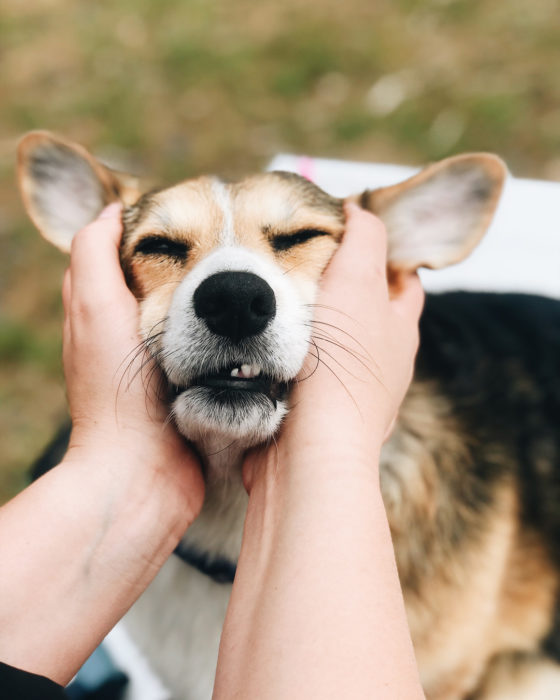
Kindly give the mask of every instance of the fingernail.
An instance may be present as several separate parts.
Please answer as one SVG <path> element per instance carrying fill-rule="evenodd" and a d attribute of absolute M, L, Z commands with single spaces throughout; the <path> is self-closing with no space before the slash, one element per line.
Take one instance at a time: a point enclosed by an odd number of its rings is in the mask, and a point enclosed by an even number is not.
<path fill-rule="evenodd" d="M 100 219 L 114 218 L 120 215 L 121 207 L 121 202 L 113 202 L 105 207 L 98 216 L 97 218 Z"/>

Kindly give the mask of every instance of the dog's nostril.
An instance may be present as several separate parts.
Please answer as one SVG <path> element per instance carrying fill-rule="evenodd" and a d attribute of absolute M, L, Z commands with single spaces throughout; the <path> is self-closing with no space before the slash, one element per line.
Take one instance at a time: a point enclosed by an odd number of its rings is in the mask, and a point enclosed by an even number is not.
<path fill-rule="evenodd" d="M 196 315 L 205 321 L 209 329 L 218 335 L 228 337 L 236 342 L 262 332 L 276 313 L 276 303 L 274 293 L 269 284 L 260 277 L 251 272 L 219 272 L 205 279 L 195 291 L 193 300 Z"/>
<path fill-rule="evenodd" d="M 274 295 L 259 295 L 250 303 L 250 312 L 260 316 L 270 316 L 274 315 L 275 307 L 275 302 Z"/>

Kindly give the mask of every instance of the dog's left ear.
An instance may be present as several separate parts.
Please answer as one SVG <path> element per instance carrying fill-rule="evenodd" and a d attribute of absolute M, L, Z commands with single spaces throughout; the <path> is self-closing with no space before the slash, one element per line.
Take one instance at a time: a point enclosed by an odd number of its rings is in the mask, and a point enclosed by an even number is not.
<path fill-rule="evenodd" d="M 410 179 L 393 186 L 365 192 L 358 200 L 361 205 L 378 215 L 386 225 L 388 233 L 388 265 L 395 270 L 414 270 L 420 267 L 439 268 L 459 262 L 473 250 L 486 232 L 495 212 L 507 173 L 506 165 L 495 155 L 481 153 L 456 156 L 431 165 Z"/>
<path fill-rule="evenodd" d="M 138 179 L 113 171 L 98 161 L 83 147 L 45 131 L 35 131 L 25 135 L 18 145 L 18 180 L 27 212 L 43 236 L 64 252 L 69 252 L 72 238 L 76 232 L 95 219 L 105 206 L 114 201 L 121 201 L 126 205 L 133 204 L 141 194 Z"/>

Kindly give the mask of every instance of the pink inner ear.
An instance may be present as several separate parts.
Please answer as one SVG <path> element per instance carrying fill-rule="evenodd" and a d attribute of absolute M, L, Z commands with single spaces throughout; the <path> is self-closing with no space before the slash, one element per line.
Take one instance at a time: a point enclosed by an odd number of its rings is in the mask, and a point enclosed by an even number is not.
<path fill-rule="evenodd" d="M 411 186 L 405 187 L 386 203 L 379 212 L 388 229 L 389 237 L 389 258 L 393 266 L 403 269 L 414 269 L 421 266 L 435 269 L 456 263 L 468 256 L 481 239 L 490 223 L 500 194 L 502 181 L 494 178 L 475 161 L 470 163 L 462 161 L 458 165 L 452 162 L 418 184 L 411 180 Z"/>
<path fill-rule="evenodd" d="M 92 221 L 103 208 L 105 201 L 105 193 L 103 185 L 97 174 L 87 159 L 69 145 L 52 140 L 45 139 L 31 144 L 22 153 L 20 176 L 26 206 L 31 217 L 45 238 L 63 250 L 68 252 L 72 237 L 81 228 Z"/>

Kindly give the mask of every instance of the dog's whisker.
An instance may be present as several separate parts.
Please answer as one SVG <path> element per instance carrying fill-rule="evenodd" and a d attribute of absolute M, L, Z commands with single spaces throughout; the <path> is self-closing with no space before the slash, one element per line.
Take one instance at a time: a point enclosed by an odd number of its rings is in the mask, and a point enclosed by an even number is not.
<path fill-rule="evenodd" d="M 370 355 L 367 355 L 360 353 L 356 350 L 351 348 L 340 341 L 334 335 L 323 329 L 316 329 L 310 324 L 304 324 L 311 329 L 314 336 L 336 345 L 357 359 L 359 358 L 362 362 L 373 361 Z"/>
<path fill-rule="evenodd" d="M 319 366 L 319 349 L 314 339 L 310 337 L 310 343 L 312 343 L 317 351 L 317 355 L 313 355 L 310 350 L 310 353 L 317 361 L 314 367 L 310 373 L 303 377 L 296 377 L 295 381 L 298 383 L 306 380 L 313 376 L 317 370 Z"/>
<path fill-rule="evenodd" d="M 371 357 L 370 353 L 367 350 L 363 344 L 361 343 L 350 333 L 333 324 L 323 321 L 312 319 L 310 323 L 315 326 L 319 325 L 322 326 L 326 326 L 333 329 L 339 333 L 341 333 L 346 336 L 350 339 L 365 352 L 367 356 Z"/>
<path fill-rule="evenodd" d="M 320 357 L 318 359 L 321 364 L 330 372 L 339 383 L 354 405 L 360 416 L 363 420 L 363 416 L 359 406 L 354 397 L 346 385 L 332 368 Z M 325 352 L 324 349 L 321 351 Z"/>
<path fill-rule="evenodd" d="M 288 274 L 303 264 L 305 264 L 306 261 L 302 261 L 293 265 L 289 268 L 288 269 L 283 271 L 283 275 L 287 275 Z"/>
<path fill-rule="evenodd" d="M 228 450 L 237 442 L 239 442 L 235 439 L 228 444 L 224 447 L 216 451 L 211 453 L 207 453 L 207 457 L 210 457 L 218 455 Z"/>
<path fill-rule="evenodd" d="M 339 314 L 344 316 L 356 324 L 356 320 L 352 316 L 338 308 L 333 306 L 316 303 L 308 303 L 304 305 L 309 308 L 317 308 L 335 312 Z"/>
<path fill-rule="evenodd" d="M 275 447 L 275 459 L 274 472 L 275 478 L 277 477 L 279 469 L 279 450 L 278 443 L 274 434 L 270 437 L 273 442 Z"/>
<path fill-rule="evenodd" d="M 323 346 L 321 349 L 322 353 L 326 354 L 334 362 L 352 377 L 358 381 L 365 382 L 367 379 L 359 377 L 352 372 L 351 372 L 349 368 L 343 364 L 326 349 Z M 383 383 L 379 377 L 364 363 L 357 358 L 356 359 L 365 369 L 379 384 L 383 385 Z M 317 341 L 321 340 L 320 338 L 316 338 Z"/>
<path fill-rule="evenodd" d="M 364 368 L 370 375 L 379 381 L 379 378 L 367 362 L 360 356 L 345 346 L 337 342 L 330 339 L 317 334 L 312 335 L 316 341 L 321 341 L 329 344 L 345 352 Z M 378 366 L 376 363 L 376 369 Z M 347 371 L 349 371 L 347 367 Z"/>

